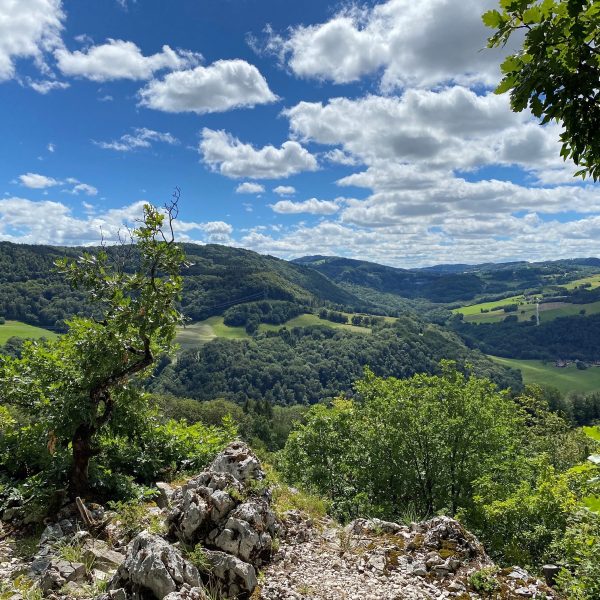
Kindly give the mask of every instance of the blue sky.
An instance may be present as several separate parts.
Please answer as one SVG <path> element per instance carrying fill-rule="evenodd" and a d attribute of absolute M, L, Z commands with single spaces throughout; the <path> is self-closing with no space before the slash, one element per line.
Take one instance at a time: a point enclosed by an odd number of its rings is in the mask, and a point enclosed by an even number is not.
<path fill-rule="evenodd" d="M 192 241 L 226 243 L 288 258 L 309 254 L 339 254 L 401 266 L 594 255 L 599 253 L 600 195 L 598 187 L 573 180 L 574 167 L 558 158 L 558 125 L 541 128 L 528 113 L 512 114 L 506 97 L 493 95 L 502 52 L 484 49 L 487 32 L 478 17 L 494 0 L 421 0 L 389 0 L 356 3 L 307 0 L 295 3 L 278 0 L 0 0 L 0 122 L 3 150 L 0 165 L 0 239 L 27 243 L 94 244 L 102 231 L 108 240 L 139 215 L 144 201 L 162 205 L 176 185 L 182 189 L 179 238 Z"/>

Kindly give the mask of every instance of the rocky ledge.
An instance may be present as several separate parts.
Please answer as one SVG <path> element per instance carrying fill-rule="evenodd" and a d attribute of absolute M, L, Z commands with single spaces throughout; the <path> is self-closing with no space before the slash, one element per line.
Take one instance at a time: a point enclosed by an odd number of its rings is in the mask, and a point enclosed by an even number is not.
<path fill-rule="evenodd" d="M 487 598 L 522 600 L 528 598 L 551 600 L 559 597 L 553 590 L 521 568 L 499 570 L 486 554 L 480 542 L 456 521 L 447 517 L 440 517 L 424 522 L 404 526 L 375 519 L 369 520 L 359 519 L 344 527 L 329 523 L 322 529 L 297 513 L 286 515 L 285 524 L 288 533 L 274 559 L 264 572 L 263 583 L 253 598 L 268 600 L 365 600 L 439 600 L 449 598 L 460 600 Z"/>
<path fill-rule="evenodd" d="M 493 564 L 477 539 L 453 519 L 441 517 L 408 526 L 377 520 L 359 519 L 344 527 L 327 518 L 315 522 L 299 511 L 288 511 L 279 522 L 272 509 L 272 497 L 259 461 L 246 445 L 236 441 L 219 454 L 208 468 L 176 489 L 166 484 L 157 484 L 157 507 L 148 509 L 160 534 L 145 530 L 129 541 L 124 536 L 122 523 L 98 506 L 91 506 L 90 518 L 103 526 L 95 529 L 77 519 L 66 507 L 42 534 L 36 555 L 27 562 L 12 557 L 8 536 L 0 545 L 0 600 L 26 600 L 43 596 L 57 600 L 85 599 L 108 600 L 219 600 L 231 599 L 272 600 L 362 600 L 473 599 L 495 597 L 505 599 L 552 599 L 560 597 L 551 589 L 521 568 L 500 570 Z"/>

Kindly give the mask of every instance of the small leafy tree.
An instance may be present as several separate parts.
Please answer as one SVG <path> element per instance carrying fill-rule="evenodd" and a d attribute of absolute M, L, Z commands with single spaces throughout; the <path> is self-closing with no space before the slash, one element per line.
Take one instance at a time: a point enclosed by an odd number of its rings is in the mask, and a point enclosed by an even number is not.
<path fill-rule="evenodd" d="M 489 39 L 489 47 L 503 46 L 518 30 L 525 33 L 522 49 L 505 60 L 501 67 L 504 77 L 495 92 L 500 93 L 510 92 L 512 109 L 519 112 L 529 106 L 535 116 L 542 119 L 543 124 L 554 120 L 563 124 L 561 156 L 571 159 L 582 168 L 575 175 L 590 176 L 596 181 L 600 176 L 600 102 L 600 4 L 595 0 L 500 0 L 500 10 L 490 10 L 483 15 L 484 24 L 497 31 Z"/>
<path fill-rule="evenodd" d="M 337 400 L 330 409 L 322 405 L 311 408 L 302 424 L 290 436 L 282 455 L 282 466 L 289 480 L 328 495 L 334 502 L 334 509 L 343 517 L 355 517 L 349 507 L 356 506 L 369 513 L 387 518 L 399 518 L 405 511 L 414 510 L 423 516 L 443 510 L 453 514 L 472 502 L 472 482 L 486 473 L 497 471 L 501 463 L 513 464 L 517 454 L 522 420 L 518 408 L 506 394 L 498 392 L 489 380 L 463 376 L 451 363 L 444 363 L 442 376 L 418 375 L 406 380 L 376 377 L 370 370 L 356 385 L 357 401 Z"/>
<path fill-rule="evenodd" d="M 42 425 L 46 435 L 48 452 L 52 455 L 59 448 L 70 448 L 72 456 L 70 490 L 72 495 L 85 495 L 89 490 L 89 461 L 100 452 L 98 441 L 102 432 L 121 434 L 133 428 L 136 420 L 146 410 L 146 401 L 136 384 L 147 375 L 157 356 L 169 351 L 178 325 L 183 320 L 176 306 L 183 288 L 179 270 L 184 260 L 184 253 L 175 243 L 173 224 L 178 215 L 178 190 L 164 212 L 145 204 L 143 218 L 132 234 L 132 244 L 121 245 L 120 252 L 103 247 L 96 253 L 86 252 L 76 261 L 62 260 L 56 264 L 72 285 L 87 292 L 95 310 L 95 317 L 76 317 L 68 322 L 69 332 L 52 342 L 26 344 L 21 359 L 2 358 L 0 362 L 0 393 L 4 402 L 16 405 Z"/>

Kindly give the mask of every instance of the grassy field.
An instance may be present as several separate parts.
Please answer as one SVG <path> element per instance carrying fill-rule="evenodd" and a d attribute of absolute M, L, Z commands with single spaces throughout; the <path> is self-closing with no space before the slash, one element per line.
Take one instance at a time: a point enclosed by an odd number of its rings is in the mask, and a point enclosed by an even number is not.
<path fill-rule="evenodd" d="M 57 337 L 57 334 L 48 330 L 33 326 L 17 321 L 6 321 L 5 324 L 0 325 L 0 344 L 4 344 L 10 337 L 29 338 L 38 339 L 43 337 L 49 339 L 53 339 Z"/>
<path fill-rule="evenodd" d="M 454 309 L 455 314 L 457 312 L 464 314 L 464 322 L 481 323 L 491 323 L 503 321 L 508 315 L 516 315 L 520 321 L 530 320 L 536 313 L 536 307 L 534 303 L 521 304 L 516 312 L 506 313 L 502 310 L 492 310 L 489 312 L 482 313 L 481 309 L 491 310 L 487 307 L 495 307 L 513 303 L 523 302 L 523 297 L 516 296 L 511 298 L 500 301 L 485 303 Z M 586 315 L 590 315 L 600 313 L 600 301 L 587 304 L 573 304 L 560 302 L 546 303 L 540 303 L 540 322 L 552 320 L 558 317 L 578 315 L 584 309 Z"/>
<path fill-rule="evenodd" d="M 570 290 L 575 289 L 575 288 L 587 283 L 591 284 L 591 287 L 587 289 L 592 289 L 600 287 L 600 274 L 596 274 L 591 276 L 573 281 L 568 284 L 560 286 Z"/>
<path fill-rule="evenodd" d="M 584 433 L 589 437 L 595 441 L 600 442 L 600 428 L 598 427 L 587 426 L 582 428 Z"/>
<path fill-rule="evenodd" d="M 215 338 L 238 339 L 246 339 L 250 338 L 243 327 L 230 327 L 225 325 L 221 316 L 215 316 L 205 320 L 189 325 L 179 329 L 176 340 L 183 351 L 203 344 Z M 371 329 L 347 324 L 336 323 L 320 319 L 317 315 L 305 313 L 294 318 L 281 325 L 260 324 L 258 332 L 278 331 L 283 327 L 290 329 L 296 327 L 305 327 L 317 325 L 323 325 L 334 328 L 366 334 L 371 333 Z"/>
<path fill-rule="evenodd" d="M 511 359 L 489 356 L 494 361 L 503 365 L 521 370 L 524 382 L 557 388 L 563 393 L 574 391 L 585 392 L 600 390 L 600 367 L 590 367 L 585 370 L 579 370 L 574 365 L 563 368 L 557 368 L 552 364 L 537 360 L 523 360 Z"/>
<path fill-rule="evenodd" d="M 481 313 L 481 309 L 492 311 L 502 306 L 521 302 L 524 298 L 523 295 L 517 295 L 500 300 L 465 306 L 455 309 L 451 312 L 460 313 L 466 316 L 477 315 L 486 316 L 490 313 Z M 498 311 L 499 314 L 504 314 L 503 311 Z"/>
<path fill-rule="evenodd" d="M 289 329 L 296 327 L 306 327 L 318 325 L 324 325 L 332 328 L 339 329 L 361 333 L 369 333 L 371 332 L 370 328 L 359 327 L 349 324 L 337 323 L 322 319 L 320 319 L 316 314 L 305 313 L 288 321 L 283 325 L 260 324 L 259 331 L 278 331 L 284 326 Z M 352 315 L 348 313 L 345 313 L 350 319 Z"/>
<path fill-rule="evenodd" d="M 243 327 L 228 327 L 223 322 L 223 317 L 214 316 L 203 321 L 187 325 L 183 328 L 179 328 L 176 339 L 182 350 L 186 350 L 201 345 L 218 337 L 229 339 L 245 339 L 249 337 Z"/>

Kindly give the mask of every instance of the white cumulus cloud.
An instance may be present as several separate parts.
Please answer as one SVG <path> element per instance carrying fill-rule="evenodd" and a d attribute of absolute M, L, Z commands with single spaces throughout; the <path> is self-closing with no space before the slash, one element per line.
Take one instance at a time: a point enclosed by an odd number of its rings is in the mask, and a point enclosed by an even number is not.
<path fill-rule="evenodd" d="M 162 111 L 175 113 L 184 112 L 193 112 L 199 114 L 222 112 L 236 108 L 251 107 L 276 101 L 277 97 L 270 89 L 265 79 L 256 67 L 243 60 L 220 60 L 208 66 L 198 66 L 193 69 L 176 71 L 168 74 L 161 80 L 153 80 L 140 91 L 140 102 L 142 106 Z"/>
<path fill-rule="evenodd" d="M 103 240 L 108 243 L 119 242 L 119 233 L 142 216 L 144 201 L 139 201 L 123 207 L 103 210 L 84 202 L 85 215 L 81 217 L 74 215 L 72 209 L 63 203 L 54 201 L 33 201 L 29 199 L 17 197 L 0 199 L 0 239 L 20 243 L 66 245 L 95 245 Z M 177 239 L 181 241 L 194 241 L 217 243 L 228 243 L 233 229 L 230 224 L 220 221 L 197 223 L 179 219 L 174 223 Z M 197 233 L 193 236 L 189 235 L 193 232 Z"/>
<path fill-rule="evenodd" d="M 287 186 L 281 185 L 274 188 L 273 192 L 281 196 L 290 196 L 295 194 L 296 193 L 296 189 L 292 186 Z"/>
<path fill-rule="evenodd" d="M 110 142 L 94 142 L 103 149 L 108 149 L 117 151 L 126 152 L 141 148 L 147 148 L 151 147 L 153 142 L 161 142 L 173 145 L 179 143 L 178 139 L 170 133 L 166 132 L 160 132 L 146 128 L 135 128 L 131 134 L 125 134 L 118 139 Z"/>
<path fill-rule="evenodd" d="M 65 75 L 82 77 L 99 82 L 121 79 L 138 80 L 146 80 L 152 78 L 156 72 L 167 69 L 173 70 L 186 68 L 198 62 L 201 56 L 187 51 L 174 50 L 167 45 L 162 46 L 162 51 L 145 57 L 140 49 L 134 42 L 115 39 L 109 39 L 106 43 L 71 52 L 65 48 L 58 48 L 54 54 L 60 71 Z"/>
<path fill-rule="evenodd" d="M 420 0 L 389 0 L 368 8 L 359 8 L 355 5 L 340 12 L 327 22 L 313 25 L 292 27 L 286 35 L 278 35 L 268 28 L 266 50 L 278 55 L 297 76 L 331 81 L 338 84 L 353 82 L 367 75 L 381 74 L 380 88 L 387 90 L 409 86 L 416 87 L 430 87 L 447 83 L 495 85 L 499 78 L 497 68 L 502 52 L 489 50 L 477 52 L 485 47 L 489 32 L 481 22 L 481 13 L 497 6 L 497 0 Z"/>
<path fill-rule="evenodd" d="M 24 186 L 31 189 L 44 189 L 60 185 L 62 183 L 54 178 L 35 173 L 29 172 L 19 176 L 20 183 Z"/>
<path fill-rule="evenodd" d="M 42 71 L 47 71 L 44 61 L 44 54 L 61 45 L 61 34 L 65 17 L 61 0 L 1 0 L 0 5 L 0 81 L 11 79 L 15 76 L 15 61 L 22 58 L 34 59 Z"/>
<path fill-rule="evenodd" d="M 260 184 L 252 182 L 244 182 L 237 186 L 235 191 L 239 194 L 259 194 L 264 192 L 265 190 L 264 186 Z"/>
<path fill-rule="evenodd" d="M 60 81 L 54 80 L 42 80 L 38 81 L 32 80 L 28 80 L 28 85 L 35 91 L 43 95 L 45 95 L 54 90 L 63 89 L 68 89 L 71 85 L 67 82 Z"/>
<path fill-rule="evenodd" d="M 243 142 L 224 131 L 217 131 L 203 128 L 199 151 L 204 161 L 213 170 L 231 178 L 275 179 L 285 177 L 305 171 L 315 171 L 318 167 L 317 161 L 313 155 L 296 141 L 285 141 L 279 149 L 271 145 L 258 149 L 249 144 Z"/>
<path fill-rule="evenodd" d="M 307 200 L 299 202 L 295 202 L 288 200 L 282 200 L 270 206 L 274 212 L 281 214 L 300 214 L 304 213 L 318 215 L 332 215 L 340 210 L 340 200 L 332 201 L 320 200 L 312 198 Z"/>

